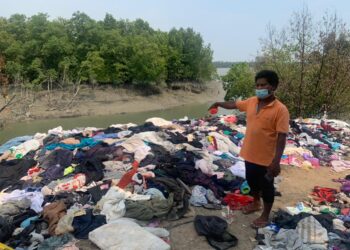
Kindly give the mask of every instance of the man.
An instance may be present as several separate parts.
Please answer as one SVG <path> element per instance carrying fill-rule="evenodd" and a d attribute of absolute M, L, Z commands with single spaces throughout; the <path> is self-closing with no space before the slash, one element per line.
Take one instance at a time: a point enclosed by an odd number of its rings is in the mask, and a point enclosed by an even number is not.
<path fill-rule="evenodd" d="M 256 96 L 247 99 L 242 101 L 218 102 L 213 104 L 209 109 L 219 107 L 227 109 L 238 109 L 246 113 L 247 119 L 247 128 L 240 155 L 245 160 L 246 172 L 246 178 L 251 190 L 251 194 L 254 198 L 254 202 L 243 208 L 243 213 L 247 214 L 261 210 L 261 203 L 260 198 L 262 195 L 263 203 L 263 211 L 260 217 L 254 220 L 252 224 L 254 228 L 264 227 L 268 224 L 269 216 L 274 200 L 274 177 L 278 176 L 280 172 L 280 161 L 285 147 L 287 134 L 289 130 L 289 114 L 288 110 L 284 104 L 277 100 L 274 93 L 278 87 L 279 81 L 278 75 L 274 71 L 268 70 L 262 70 L 255 75 L 255 88 Z"/>

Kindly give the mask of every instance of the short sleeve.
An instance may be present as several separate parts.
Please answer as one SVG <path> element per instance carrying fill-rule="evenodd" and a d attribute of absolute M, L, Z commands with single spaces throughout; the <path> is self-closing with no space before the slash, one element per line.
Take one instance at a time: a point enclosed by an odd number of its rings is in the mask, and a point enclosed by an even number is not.
<path fill-rule="evenodd" d="M 247 108 L 251 99 L 251 98 L 248 99 L 240 101 L 236 101 L 236 105 L 239 111 L 244 112 L 248 111 L 247 110 Z"/>
<path fill-rule="evenodd" d="M 288 109 L 284 106 L 285 107 L 281 108 L 280 112 L 278 113 L 276 125 L 276 131 L 280 133 L 288 133 L 289 131 L 289 123 L 290 117 Z"/>

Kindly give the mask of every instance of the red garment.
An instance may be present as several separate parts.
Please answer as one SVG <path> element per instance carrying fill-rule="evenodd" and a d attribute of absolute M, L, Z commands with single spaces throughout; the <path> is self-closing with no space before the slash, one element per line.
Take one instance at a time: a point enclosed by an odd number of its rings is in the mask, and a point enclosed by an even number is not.
<path fill-rule="evenodd" d="M 136 173 L 139 166 L 139 163 L 136 161 L 134 161 L 132 165 L 133 168 L 129 171 L 122 176 L 124 177 L 122 177 L 117 185 L 119 187 L 123 189 L 132 181 L 132 176 Z"/>
<path fill-rule="evenodd" d="M 348 216 L 350 213 L 350 208 L 344 208 L 342 209 L 341 210 L 341 214 L 345 216 Z"/>
<path fill-rule="evenodd" d="M 312 196 L 314 196 L 314 200 L 315 200 L 321 203 L 332 202 L 333 202 L 336 200 L 335 193 L 336 195 L 338 191 L 336 189 L 324 187 L 315 186 L 313 192 L 312 191 Z"/>
<path fill-rule="evenodd" d="M 228 116 L 224 118 L 224 121 L 227 123 L 236 123 L 237 121 L 237 120 L 236 116 L 232 115 L 230 116 Z"/>
<path fill-rule="evenodd" d="M 320 124 L 323 129 L 328 132 L 339 131 L 341 130 L 339 129 L 333 128 L 332 126 L 323 121 L 321 121 L 321 124 Z"/>
<path fill-rule="evenodd" d="M 226 195 L 223 200 L 232 210 L 239 210 L 243 207 L 253 202 L 253 197 L 246 195 L 237 194 L 233 193 L 230 193 Z"/>

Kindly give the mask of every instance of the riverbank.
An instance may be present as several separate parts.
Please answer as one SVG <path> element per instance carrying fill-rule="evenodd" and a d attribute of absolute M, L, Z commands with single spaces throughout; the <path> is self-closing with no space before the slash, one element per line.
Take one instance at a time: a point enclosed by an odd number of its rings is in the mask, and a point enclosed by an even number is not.
<path fill-rule="evenodd" d="M 220 81 L 213 81 L 206 84 L 206 88 L 200 93 L 195 93 L 189 90 L 180 89 L 178 90 L 172 90 L 165 88 L 160 91 L 162 93 L 145 96 L 135 91 L 121 88 L 114 88 L 98 89 L 84 88 L 80 90 L 78 95 L 73 100 L 72 94 L 61 91 L 55 91 L 49 100 L 45 92 L 38 93 L 35 101 L 23 108 L 21 107 L 22 103 L 18 100 L 12 105 L 0 114 L 0 120 L 8 124 L 27 120 L 50 119 L 85 116 L 110 115 L 141 112 L 156 110 L 162 110 L 184 105 L 195 104 L 202 104 L 214 101 L 223 100 L 225 94 Z M 2 98 L 0 106 L 4 105 L 4 101 Z M 21 98 L 18 95 L 17 99 Z"/>

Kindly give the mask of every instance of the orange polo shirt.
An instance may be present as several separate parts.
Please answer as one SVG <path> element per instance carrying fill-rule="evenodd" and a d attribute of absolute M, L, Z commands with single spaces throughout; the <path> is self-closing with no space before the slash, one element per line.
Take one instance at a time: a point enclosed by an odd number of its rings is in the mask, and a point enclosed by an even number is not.
<path fill-rule="evenodd" d="M 245 100 L 236 102 L 236 105 L 239 110 L 246 113 L 247 119 L 247 126 L 242 148 L 240 152 L 240 156 L 249 162 L 264 166 L 270 166 L 275 155 L 277 139 L 278 133 L 288 133 L 289 129 L 289 120 L 290 118 L 288 110 L 285 105 L 276 99 L 272 102 L 264 107 L 257 114 L 258 98 L 256 97 L 252 97 Z"/>

